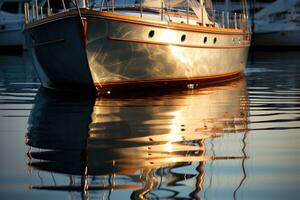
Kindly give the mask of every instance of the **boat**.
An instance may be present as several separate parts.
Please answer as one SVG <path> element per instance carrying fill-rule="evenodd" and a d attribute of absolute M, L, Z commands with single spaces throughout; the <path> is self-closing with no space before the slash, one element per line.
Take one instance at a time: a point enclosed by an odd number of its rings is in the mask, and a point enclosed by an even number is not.
<path fill-rule="evenodd" d="M 297 8 L 300 4 L 300 0 L 293 0 L 289 1 L 281 0 L 277 0 L 259 11 L 255 14 L 255 18 L 254 23 L 255 24 L 254 33 L 253 45 L 260 47 L 260 46 L 269 47 L 277 46 L 278 47 L 300 47 L 300 41 L 299 37 L 300 31 L 300 15 Z"/>
<path fill-rule="evenodd" d="M 103 93 L 126 88 L 157 87 L 206 84 L 212 82 L 228 80 L 242 76 L 246 63 L 251 37 L 251 31 L 248 24 L 247 2 L 242 0 L 242 13 L 234 13 L 214 10 L 211 1 L 183 0 L 147 0 L 135 1 L 103 0 L 89 3 L 83 0 L 74 3 L 63 0 L 54 4 L 55 1 L 40 3 L 36 1 L 32 3 L 25 3 L 25 33 L 27 45 L 35 64 L 36 70 L 43 86 L 49 88 L 67 90 L 73 89 L 83 91 L 92 90 Z"/>
<path fill-rule="evenodd" d="M 0 47 L 20 47 L 25 48 L 25 42 L 24 37 L 22 33 L 22 29 L 24 25 L 24 20 L 23 7 L 24 1 L 12 0 L 0 1 L 0 2 Z"/>

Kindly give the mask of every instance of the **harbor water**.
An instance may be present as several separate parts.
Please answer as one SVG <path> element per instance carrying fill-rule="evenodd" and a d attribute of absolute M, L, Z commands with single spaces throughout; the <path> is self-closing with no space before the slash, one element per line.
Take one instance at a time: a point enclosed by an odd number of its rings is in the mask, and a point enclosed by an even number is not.
<path fill-rule="evenodd" d="M 250 54 L 244 78 L 212 86 L 194 88 L 190 85 L 184 90 L 168 90 L 158 91 L 150 90 L 119 94 L 113 94 L 97 97 L 82 93 L 55 92 L 42 88 L 29 58 L 26 53 L 22 56 L 0 56 L 0 199 L 208 199 L 298 199 L 300 195 L 300 63 L 299 52 L 261 52 L 257 51 Z"/>

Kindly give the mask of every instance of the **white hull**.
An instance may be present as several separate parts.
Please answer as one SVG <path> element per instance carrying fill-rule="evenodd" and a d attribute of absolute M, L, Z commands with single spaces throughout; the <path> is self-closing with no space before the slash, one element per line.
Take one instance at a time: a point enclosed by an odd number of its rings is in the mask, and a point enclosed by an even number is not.
<path fill-rule="evenodd" d="M 246 15 L 236 14 L 227 15 L 227 20 L 212 16 L 210 17 L 203 4 L 195 0 L 189 0 L 190 4 L 185 4 L 185 0 L 173 1 L 171 3 L 182 3 L 187 7 L 185 11 L 169 9 L 170 5 L 161 9 L 161 3 L 150 1 L 144 1 L 144 8 L 140 5 L 129 6 L 109 7 L 104 6 L 100 10 L 83 8 L 65 10 L 43 18 L 33 16 L 33 21 L 30 15 L 25 15 L 26 26 L 25 31 L 29 49 L 32 53 L 37 71 L 43 85 L 48 88 L 67 89 L 83 86 L 95 89 L 99 92 L 107 92 L 111 90 L 117 90 L 125 87 L 130 88 L 151 87 L 176 86 L 189 84 L 199 85 L 228 80 L 241 76 L 245 67 L 250 43 L 250 34 Z M 189 12 L 190 6 L 194 13 Z"/>
<path fill-rule="evenodd" d="M 156 85 L 160 87 L 168 83 L 176 84 L 218 81 L 235 77 L 241 75 L 246 64 L 249 42 L 247 38 L 247 34 L 241 31 L 212 28 L 185 29 L 186 27 L 175 26 L 139 20 L 135 18 L 126 18 L 127 15 L 100 13 L 89 10 L 82 10 L 82 15 L 86 20 L 86 42 L 81 47 L 80 40 L 80 33 L 78 29 L 77 12 L 73 10 L 56 16 L 55 20 L 46 20 L 40 24 L 34 24 L 26 29 L 27 36 L 34 38 L 34 42 L 29 43 L 36 62 L 37 70 L 44 86 L 52 88 L 68 88 L 80 85 L 93 85 L 99 92 L 120 88 L 126 85 L 130 88 L 134 88 L 138 86 L 152 86 Z M 148 37 L 152 30 L 156 34 L 152 37 Z M 77 52 L 73 49 L 81 50 Z M 79 65 L 81 61 L 85 62 Z"/>
<path fill-rule="evenodd" d="M 0 46 L 21 46 L 25 49 L 25 42 L 24 37 L 22 33 L 22 31 L 24 24 L 24 15 L 20 13 L 10 13 L 2 11 L 0 11 Z"/>
<path fill-rule="evenodd" d="M 300 40 L 299 36 L 300 32 L 299 14 L 296 11 L 296 6 L 300 1 L 298 0 L 288 1 L 282 0 L 278 0 L 264 8 L 255 14 L 255 26 L 254 33 L 255 33 L 253 42 L 255 46 L 275 46 L 296 47 L 300 47 Z"/>

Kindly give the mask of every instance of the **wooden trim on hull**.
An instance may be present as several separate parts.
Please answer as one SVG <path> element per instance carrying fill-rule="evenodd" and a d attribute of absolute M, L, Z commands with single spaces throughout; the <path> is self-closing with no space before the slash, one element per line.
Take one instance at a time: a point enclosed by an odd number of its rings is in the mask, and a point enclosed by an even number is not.
<path fill-rule="evenodd" d="M 247 35 L 251 33 L 246 32 L 240 29 L 229 29 L 213 27 L 209 27 L 198 25 L 193 25 L 176 23 L 172 22 L 170 23 L 152 20 L 121 14 L 106 12 L 97 11 L 93 10 L 81 9 L 81 13 L 84 18 L 88 16 L 103 19 L 122 22 L 126 23 L 135 24 L 153 27 L 164 28 L 189 32 L 196 32 L 216 34 L 231 35 Z M 71 17 L 78 17 L 76 10 L 73 9 L 68 11 L 60 13 L 55 14 L 46 18 L 35 21 L 25 25 L 25 29 L 30 29 L 41 25 Z"/>
<path fill-rule="evenodd" d="M 132 90 L 144 88 L 156 88 L 160 89 L 173 88 L 187 88 L 187 84 L 194 84 L 195 87 L 198 87 L 212 85 L 223 82 L 227 82 L 230 81 L 243 77 L 243 71 L 238 71 L 236 72 L 219 75 L 205 76 L 201 77 L 185 78 L 163 79 L 147 80 L 125 81 L 106 83 L 104 84 L 94 83 L 95 87 L 99 94 L 100 93 L 105 93 L 112 90 L 115 91 L 128 90 Z"/>
<path fill-rule="evenodd" d="M 57 39 L 55 40 L 54 40 L 42 42 L 37 43 L 33 42 L 33 47 L 45 46 L 49 45 L 58 44 L 56 43 L 61 43 L 65 42 L 65 39 Z"/>
<path fill-rule="evenodd" d="M 164 28 L 169 28 L 169 29 L 185 31 L 191 32 L 195 32 L 212 33 L 216 34 L 235 35 L 239 35 L 248 34 L 243 31 L 244 30 L 238 29 L 230 29 L 213 27 L 209 27 L 198 25 L 183 24 L 179 23 L 171 22 L 170 23 L 145 19 L 137 17 L 114 13 L 107 12 L 93 11 L 89 11 L 91 12 L 95 12 L 97 13 L 82 12 L 87 15 L 92 14 L 91 16 L 95 16 L 94 15 L 98 16 L 107 17 L 111 20 L 125 22 L 136 24 L 139 24 L 153 27 Z"/>
<path fill-rule="evenodd" d="M 127 42 L 138 43 L 154 45 L 171 46 L 185 47 L 190 48 L 201 48 L 218 49 L 229 49 L 242 48 L 246 48 L 250 46 L 249 44 L 236 46 L 220 46 L 196 45 L 191 45 L 183 44 L 171 43 L 161 42 L 149 41 L 136 39 L 118 38 L 112 37 L 108 37 L 109 40 L 121 42 Z"/>

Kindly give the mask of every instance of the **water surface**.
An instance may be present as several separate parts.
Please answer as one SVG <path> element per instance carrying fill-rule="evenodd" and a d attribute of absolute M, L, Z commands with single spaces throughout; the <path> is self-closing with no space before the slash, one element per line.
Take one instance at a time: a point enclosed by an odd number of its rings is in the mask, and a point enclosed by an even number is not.
<path fill-rule="evenodd" d="M 97 97 L 76 94 L 58 93 L 41 88 L 31 63 L 27 56 L 20 57 L 0 56 L 0 157 L 1 161 L 0 180 L 0 193 L 3 199 L 121 199 L 277 199 L 297 199 L 300 194 L 300 142 L 300 85 L 299 81 L 300 69 L 300 61 L 299 52 L 255 52 L 248 64 L 244 78 L 224 84 L 192 90 L 145 92 Z"/>

